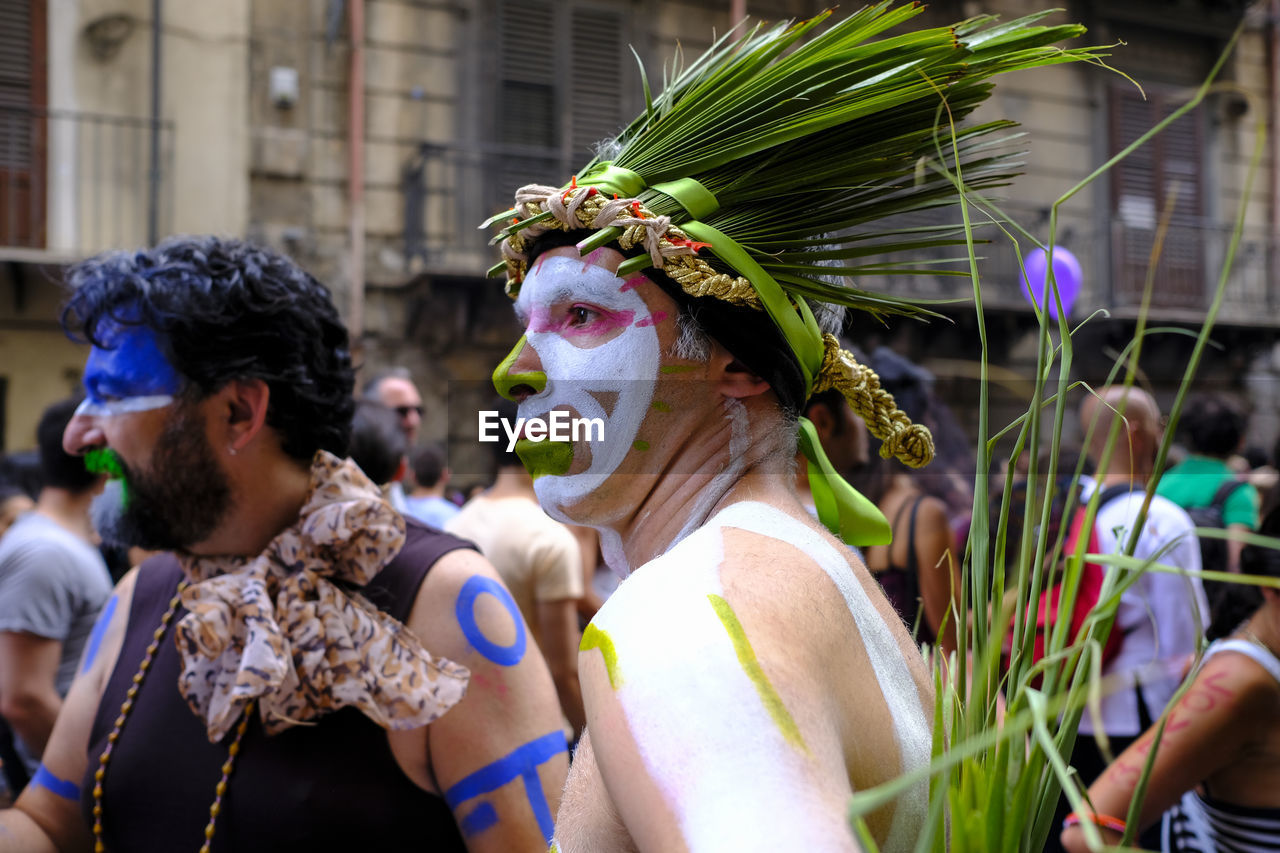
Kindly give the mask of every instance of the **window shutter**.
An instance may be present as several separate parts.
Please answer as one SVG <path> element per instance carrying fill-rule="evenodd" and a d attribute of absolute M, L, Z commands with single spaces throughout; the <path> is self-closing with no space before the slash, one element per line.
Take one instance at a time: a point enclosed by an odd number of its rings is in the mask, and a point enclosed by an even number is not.
<path fill-rule="evenodd" d="M 31 155 L 29 110 L 32 104 L 32 92 L 31 11 L 27 0 L 0 0 L 0 168 L 29 169 Z"/>
<path fill-rule="evenodd" d="M 531 182 L 548 183 L 558 181 L 558 154 L 561 142 L 559 130 L 559 107 L 556 88 L 556 25 L 555 4 L 549 0 L 500 0 L 498 7 L 499 78 L 497 82 L 497 141 L 502 148 L 489 172 L 491 207 L 499 210 L 511 204 L 515 188 Z"/>
<path fill-rule="evenodd" d="M 39 246 L 44 245 L 44 193 L 46 120 L 42 108 L 45 102 L 44 83 L 45 43 L 44 20 L 45 6 L 42 0 L 0 0 L 0 245 Z"/>
<path fill-rule="evenodd" d="M 31 28 L 31 11 L 27 0 L 0 0 L 0 106 L 28 107 L 31 102 L 32 75 Z"/>
<path fill-rule="evenodd" d="M 630 116 L 623 115 L 625 93 L 621 90 L 626 84 L 625 63 L 634 61 L 624 39 L 626 29 L 622 14 L 615 11 L 587 6 L 579 6 L 571 8 L 569 29 L 570 55 L 569 109 L 571 120 L 570 145 L 570 168 L 577 168 L 594 154 L 594 148 L 598 143 L 616 136 Z"/>
<path fill-rule="evenodd" d="M 1114 222 L 1113 252 L 1116 296 L 1121 305 L 1135 305 L 1141 299 L 1158 226 L 1167 204 L 1173 202 L 1168 231 L 1157 264 L 1153 303 L 1159 307 L 1202 308 L 1206 296 L 1203 253 L 1201 163 L 1202 159 L 1201 114 L 1198 109 L 1188 113 L 1118 164 L 1111 173 Z M 1116 87 L 1111 90 L 1111 150 L 1116 154 L 1178 108 L 1179 104 L 1158 91 L 1149 91 L 1146 100 L 1130 87 Z"/>

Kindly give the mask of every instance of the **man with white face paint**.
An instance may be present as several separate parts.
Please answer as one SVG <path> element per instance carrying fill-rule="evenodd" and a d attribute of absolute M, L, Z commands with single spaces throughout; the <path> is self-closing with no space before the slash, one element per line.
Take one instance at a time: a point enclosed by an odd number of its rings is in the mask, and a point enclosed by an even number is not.
<path fill-rule="evenodd" d="M 526 419 L 558 411 L 605 422 L 602 441 L 521 441 L 516 445 L 544 509 L 561 520 L 597 529 L 606 562 L 625 579 L 584 631 L 579 666 L 588 725 L 573 764 L 556 830 L 559 851 L 853 850 L 858 846 L 844 813 L 850 795 L 928 766 L 932 739 L 932 687 L 923 658 L 850 545 L 884 544 L 890 531 L 883 516 L 839 477 L 800 412 L 810 395 L 836 388 L 882 441 L 882 452 L 919 467 L 933 455 L 930 434 L 909 420 L 835 338 L 845 306 L 881 313 L 917 311 L 908 301 L 834 284 L 829 264 L 866 255 L 866 245 L 829 236 L 874 218 L 875 200 L 892 197 L 894 212 L 935 206 L 954 192 L 946 178 L 916 167 L 935 153 L 933 120 L 942 88 L 922 85 L 920 73 L 944 73 L 957 121 L 985 96 L 984 80 L 1006 68 L 1005 49 L 1026 61 L 1080 58 L 1044 44 L 1079 32 L 1013 25 L 990 53 L 971 52 L 967 41 L 988 22 L 912 35 L 929 53 L 909 62 L 897 40 L 868 40 L 916 13 L 879 6 L 856 14 L 790 51 L 828 15 L 719 43 L 671 82 L 604 155 L 560 187 L 529 185 L 517 190 L 515 207 L 497 216 L 508 284 L 524 334 L 493 377 Z M 882 851 L 910 850 L 928 812 L 928 782 L 921 771 L 895 800 L 868 815 L 867 828 Z M 971 187 L 1007 178 L 971 143 L 999 125 L 984 125 L 953 152 Z M 798 500 L 792 463 L 799 441 L 818 519 Z M 877 69 L 872 88 L 859 88 L 868 68 Z"/>

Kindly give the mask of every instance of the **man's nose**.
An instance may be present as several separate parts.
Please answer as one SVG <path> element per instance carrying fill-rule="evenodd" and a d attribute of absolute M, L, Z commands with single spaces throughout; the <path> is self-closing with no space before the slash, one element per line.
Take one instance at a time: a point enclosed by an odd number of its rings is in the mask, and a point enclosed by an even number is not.
<path fill-rule="evenodd" d="M 542 392 L 546 385 L 547 379 L 537 354 L 523 335 L 513 348 L 495 370 L 492 379 L 495 388 L 502 397 L 515 402 L 520 402 L 526 397 Z"/>
<path fill-rule="evenodd" d="M 100 427 L 98 417 L 94 415 L 77 413 L 70 420 L 64 432 L 63 439 L 63 448 L 70 455 L 81 455 L 95 447 L 106 446 L 105 436 Z"/>

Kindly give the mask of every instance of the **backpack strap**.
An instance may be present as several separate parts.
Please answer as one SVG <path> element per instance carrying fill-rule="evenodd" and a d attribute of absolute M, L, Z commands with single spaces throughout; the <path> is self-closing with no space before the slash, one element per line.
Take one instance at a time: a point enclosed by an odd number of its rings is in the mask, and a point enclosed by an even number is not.
<path fill-rule="evenodd" d="M 1100 494 L 1098 506 L 1098 512 L 1107 504 L 1116 498 L 1133 493 L 1138 490 L 1130 484 L 1117 484 L 1106 488 Z"/>
<path fill-rule="evenodd" d="M 1211 502 L 1210 506 L 1220 512 L 1224 511 L 1226 502 L 1235 491 L 1246 484 L 1244 480 L 1232 479 L 1222 484 L 1215 493 Z"/>
<path fill-rule="evenodd" d="M 918 578 L 918 572 L 915 537 L 916 529 L 916 523 L 919 507 L 926 496 L 922 494 L 917 497 L 912 506 L 909 521 L 909 530 L 908 534 L 909 552 L 907 564 L 907 569 L 911 576 Z"/>

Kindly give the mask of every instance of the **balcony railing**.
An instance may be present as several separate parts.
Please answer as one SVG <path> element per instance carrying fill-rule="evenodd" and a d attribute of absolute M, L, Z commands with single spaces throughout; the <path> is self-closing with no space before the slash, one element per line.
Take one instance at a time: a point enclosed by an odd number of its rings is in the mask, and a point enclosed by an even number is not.
<path fill-rule="evenodd" d="M 478 275 L 501 257 L 487 242 L 493 232 L 475 227 L 486 218 L 509 207 L 515 187 L 532 181 L 561 185 L 579 163 L 570 163 L 556 151 L 516 146 L 480 145 L 467 148 L 425 143 L 404 170 L 406 257 L 411 269 Z M 1082 318 L 1099 308 L 1119 316 L 1133 316 L 1139 311 L 1154 234 L 1113 217 L 1109 222 L 1078 211 L 1064 210 L 1059 213 L 1057 245 L 1070 250 L 1081 264 L 1084 279 L 1071 318 Z M 1151 302 L 1153 318 L 1194 322 L 1204 319 L 1230 243 L 1231 226 L 1177 227 L 1169 228 L 1158 264 Z M 1269 285 L 1280 261 L 1280 247 L 1263 229 L 1246 229 L 1232 268 L 1219 321 L 1246 325 L 1273 324 L 1280 297 Z M 986 242 L 976 247 L 986 308 L 1030 311 L 1016 252 L 1001 230 L 975 215 L 975 235 Z M 960 270 L 966 275 L 860 276 L 855 283 L 861 288 L 920 297 L 967 299 L 972 295 L 965 261 L 939 267 Z M 1047 239 L 1048 210 L 1011 202 L 1001 209 L 1039 239 Z M 895 224 L 904 227 L 960 223 L 959 210 L 944 208 L 900 218 Z M 965 257 L 964 246 L 929 249 L 885 259 L 905 263 Z M 1023 255 L 1034 245 L 1022 239 Z"/>
<path fill-rule="evenodd" d="M 43 250 L 56 256 L 80 256 L 113 247 L 141 245 L 149 241 L 151 225 L 159 233 L 167 232 L 172 208 L 173 123 L 155 123 L 146 119 L 50 109 L 37 109 L 0 106 L 0 250 Z M 157 156 L 152 158 L 152 144 L 159 141 Z"/>

